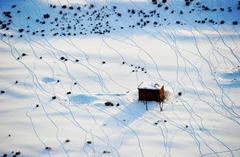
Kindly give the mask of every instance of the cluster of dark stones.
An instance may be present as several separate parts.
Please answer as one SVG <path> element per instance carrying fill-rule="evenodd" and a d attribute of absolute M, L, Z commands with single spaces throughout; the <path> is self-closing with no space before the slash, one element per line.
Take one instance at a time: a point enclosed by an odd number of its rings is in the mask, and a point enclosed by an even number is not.
<path fill-rule="evenodd" d="M 9 156 L 13 157 L 16 157 L 22 154 L 21 153 L 20 151 L 15 152 L 13 151 L 9 154 L 4 153 L 6 154 L 2 154 L 2 157 L 9 157 L 7 156 L 11 157 Z"/>
<path fill-rule="evenodd" d="M 132 72 L 137 72 L 141 71 L 145 73 L 147 73 L 147 72 L 145 68 L 140 66 L 136 66 L 132 64 L 128 65 L 132 68 Z"/>
<path fill-rule="evenodd" d="M 167 24 L 188 25 L 180 20 L 182 15 L 188 13 L 190 14 L 196 11 L 206 11 L 213 12 L 217 11 L 226 12 L 232 12 L 232 7 L 218 8 L 211 8 L 205 5 L 198 1 L 190 0 L 185 0 L 186 7 L 190 5 L 194 7 L 187 11 L 180 10 L 180 11 L 173 10 L 168 4 L 168 0 L 152 0 L 152 3 L 157 7 L 151 10 L 137 9 L 127 9 L 126 12 L 120 12 L 120 9 L 116 6 L 112 5 L 108 6 L 97 7 L 93 4 L 87 4 L 79 6 L 68 6 L 66 5 L 58 6 L 51 4 L 48 6 L 53 10 L 52 13 L 47 12 L 43 13 L 41 17 L 34 19 L 33 17 L 29 16 L 26 17 L 27 23 L 32 22 L 39 24 L 39 27 L 35 28 L 29 25 L 21 28 L 12 28 L 17 31 L 16 35 L 21 38 L 23 35 L 42 36 L 66 36 L 89 35 L 94 34 L 101 35 L 108 34 L 114 31 L 120 30 L 128 28 L 132 29 L 135 28 L 141 28 L 149 26 L 158 27 Z M 0 20 L 0 29 L 7 31 L 11 28 L 13 14 L 15 16 L 12 12 L 21 13 L 21 10 L 17 10 L 17 6 L 12 4 L 11 11 L 3 11 L 4 20 Z M 196 18 L 195 23 L 202 24 L 208 23 L 213 24 L 221 24 L 221 25 L 227 22 L 223 20 L 217 21 L 213 19 L 204 18 L 200 20 Z M 172 23 L 166 18 L 163 17 L 161 11 L 157 8 L 161 8 L 169 14 L 174 14 L 180 18 Z M 128 25 L 117 22 L 125 15 L 131 18 L 137 19 L 136 23 L 132 23 Z M 6 33 L 2 33 L 1 36 L 6 36 L 11 38 L 14 37 L 13 34 Z M 231 25 L 238 25 L 239 21 L 232 21 Z M 240 1 L 238 1 L 238 8 L 240 8 Z"/>

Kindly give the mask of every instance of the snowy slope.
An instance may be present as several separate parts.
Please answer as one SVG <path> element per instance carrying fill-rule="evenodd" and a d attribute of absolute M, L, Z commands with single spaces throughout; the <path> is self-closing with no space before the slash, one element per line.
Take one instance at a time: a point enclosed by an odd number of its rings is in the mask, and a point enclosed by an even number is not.
<path fill-rule="evenodd" d="M 239 32 L 240 16 L 240 2 L 236 0 L 202 0 L 184 1 L 176 0 L 158 1 L 154 4 L 148 0 L 100 1 L 56 0 L 8 0 L 0 2 L 1 13 L 0 18 L 0 123 L 0 156 L 77 156 L 116 156 L 127 157 L 134 156 L 147 157 L 164 156 L 169 157 L 202 156 L 211 157 L 215 156 L 234 157 L 240 156 L 240 87 L 240 36 Z M 147 112 L 143 103 L 138 101 L 137 87 L 142 83 L 164 85 L 168 93 L 167 99 L 164 103 L 164 109 L 161 113 L 156 102 L 149 102 Z M 105 102 L 113 102 L 110 106 Z"/>

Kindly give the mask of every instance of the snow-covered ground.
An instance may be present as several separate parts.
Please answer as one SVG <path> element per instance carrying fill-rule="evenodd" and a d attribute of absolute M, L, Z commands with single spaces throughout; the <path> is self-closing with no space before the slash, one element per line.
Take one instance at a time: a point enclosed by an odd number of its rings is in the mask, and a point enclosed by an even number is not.
<path fill-rule="evenodd" d="M 149 0 L 100 1 L 60 0 L 5 0 L 0 2 L 0 92 L 0 156 L 22 156 L 26 157 L 53 156 L 94 157 L 98 156 L 141 157 L 194 157 L 198 156 L 213 157 L 240 157 L 240 26 L 240 1 L 234 0 L 177 0 L 157 1 L 155 5 Z M 138 86 L 143 83 L 164 85 L 168 95 L 161 113 L 156 102 L 149 102 L 147 112 L 143 103 L 138 101 Z M 106 102 L 112 102 L 107 107 Z"/>

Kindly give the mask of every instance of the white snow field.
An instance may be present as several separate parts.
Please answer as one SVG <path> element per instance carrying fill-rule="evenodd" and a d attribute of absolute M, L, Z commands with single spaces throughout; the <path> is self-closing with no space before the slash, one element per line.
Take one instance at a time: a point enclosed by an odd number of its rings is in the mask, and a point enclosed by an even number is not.
<path fill-rule="evenodd" d="M 0 0 L 0 92 L 0 156 L 45 157 L 103 157 L 107 156 L 116 157 L 240 157 L 240 151 L 240 1 L 236 0 L 125 0 L 110 0 L 103 1 L 89 0 Z M 156 102 L 148 102 L 149 111 L 145 110 L 144 102 L 138 101 L 138 87 L 141 83 L 152 85 L 164 85 L 168 95 L 161 113 Z"/>

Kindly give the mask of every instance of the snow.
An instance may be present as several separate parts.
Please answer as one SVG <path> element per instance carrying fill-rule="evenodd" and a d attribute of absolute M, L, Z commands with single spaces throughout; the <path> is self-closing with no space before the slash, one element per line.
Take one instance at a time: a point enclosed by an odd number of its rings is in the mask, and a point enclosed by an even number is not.
<path fill-rule="evenodd" d="M 97 99 L 95 97 L 86 95 L 78 94 L 80 95 L 75 95 L 70 97 L 70 101 L 71 101 L 76 104 L 88 104 L 93 102 Z"/>
<path fill-rule="evenodd" d="M 239 1 L 233 0 L 195 0 L 187 7 L 184 1 L 176 0 L 168 0 L 160 7 L 154 5 L 148 0 L 87 1 L 83 0 L 38 0 L 34 1 L 24 0 L 7 0 L 0 2 L 0 110 L 0 156 L 13 156 L 19 151 L 22 157 L 39 156 L 61 157 L 66 156 L 80 157 L 89 156 L 115 156 L 128 157 L 132 156 L 149 157 L 163 156 L 170 157 L 202 156 L 207 157 L 240 157 L 240 97 L 240 41 L 239 34 L 240 16 Z M 163 105 L 163 111 L 160 113 L 158 104 L 154 102 L 148 102 L 148 112 L 142 102 L 138 101 L 138 87 L 158 88 L 163 85 L 168 94 L 167 100 Z M 106 106 L 105 102 L 111 102 L 114 106 Z M 12 18 L 8 17 L 8 10 Z M 209 10 L 203 8 L 207 6 Z M 63 9 L 64 4 L 67 8 Z"/>

